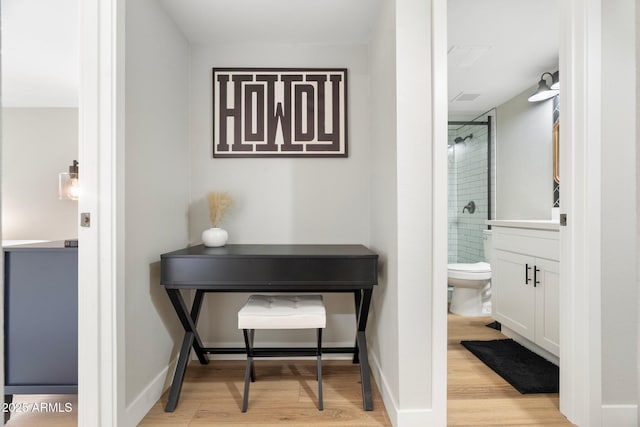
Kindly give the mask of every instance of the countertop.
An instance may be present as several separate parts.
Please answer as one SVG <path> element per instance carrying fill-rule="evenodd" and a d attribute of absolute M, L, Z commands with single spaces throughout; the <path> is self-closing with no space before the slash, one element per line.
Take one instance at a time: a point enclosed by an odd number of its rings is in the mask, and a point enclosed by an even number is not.
<path fill-rule="evenodd" d="M 58 241 L 19 241 L 21 243 L 14 243 L 18 241 L 4 241 L 2 242 L 4 251 L 19 251 L 32 250 L 71 249 L 77 249 L 77 247 L 65 247 L 65 240 L 60 240 Z"/>
<path fill-rule="evenodd" d="M 559 221 L 555 220 L 488 220 L 484 222 L 493 227 L 505 227 L 518 228 L 535 229 L 546 230 L 559 231 L 560 226 Z"/>
<path fill-rule="evenodd" d="M 36 244 L 40 243 L 49 242 L 48 240 L 26 240 L 22 239 L 24 240 L 2 240 L 2 247 L 16 246 L 19 245 Z"/>

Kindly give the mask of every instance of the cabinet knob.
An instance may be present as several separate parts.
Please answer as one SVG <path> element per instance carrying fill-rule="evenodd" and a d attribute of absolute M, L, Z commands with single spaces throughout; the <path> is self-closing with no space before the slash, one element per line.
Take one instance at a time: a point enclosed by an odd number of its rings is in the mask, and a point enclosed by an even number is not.
<path fill-rule="evenodd" d="M 539 284 L 541 283 L 537 280 L 537 276 L 540 271 L 541 270 L 536 267 L 538 266 L 534 266 L 534 287 L 537 287 L 538 283 Z"/>
<path fill-rule="evenodd" d="M 531 269 L 532 268 L 528 265 L 530 264 L 525 264 L 525 284 L 529 284 L 531 280 L 529 276 L 529 272 Z"/>

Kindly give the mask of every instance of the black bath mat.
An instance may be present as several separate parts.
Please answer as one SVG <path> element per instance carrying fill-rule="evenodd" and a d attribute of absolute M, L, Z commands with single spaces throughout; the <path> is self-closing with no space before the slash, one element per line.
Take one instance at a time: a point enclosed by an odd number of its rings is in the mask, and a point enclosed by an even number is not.
<path fill-rule="evenodd" d="M 484 326 L 500 331 L 501 331 L 501 326 L 500 322 L 496 321 L 494 321 L 490 323 Z"/>
<path fill-rule="evenodd" d="M 478 341 L 461 341 L 461 344 L 488 366 L 508 382 L 522 394 L 539 393 L 559 393 L 559 368 L 555 365 L 510 339 L 504 340 Z"/>

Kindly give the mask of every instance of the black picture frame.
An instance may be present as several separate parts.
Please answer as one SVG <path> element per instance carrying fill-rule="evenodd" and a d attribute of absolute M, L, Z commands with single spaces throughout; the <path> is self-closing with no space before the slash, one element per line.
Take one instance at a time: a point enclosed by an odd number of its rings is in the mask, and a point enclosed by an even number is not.
<path fill-rule="evenodd" d="M 348 73 L 346 68 L 212 68 L 212 138 L 214 158 L 237 158 L 348 157 Z"/>

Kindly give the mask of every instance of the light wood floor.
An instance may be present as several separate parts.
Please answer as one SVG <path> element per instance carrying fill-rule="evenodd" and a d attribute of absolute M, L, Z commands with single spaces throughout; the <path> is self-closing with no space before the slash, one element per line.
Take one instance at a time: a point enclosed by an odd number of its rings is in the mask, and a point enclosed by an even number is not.
<path fill-rule="evenodd" d="M 374 382 L 374 412 L 362 411 L 358 367 L 347 361 L 323 361 L 325 410 L 319 413 L 316 408 L 316 386 L 313 361 L 285 361 L 259 360 L 257 366 L 258 381 L 251 385 L 249 411 L 243 415 L 240 411 L 244 362 L 216 361 L 207 366 L 201 366 L 196 362 L 189 367 L 177 410 L 173 413 L 163 412 L 166 393 L 141 422 L 140 426 L 217 426 L 221 425 L 272 426 L 288 425 L 305 426 L 327 425 L 336 426 L 391 426 Z M 571 426 L 558 410 L 558 394 L 522 395 L 458 343 L 463 339 L 485 340 L 505 338 L 501 333 L 485 326 L 493 320 L 489 318 L 465 318 L 450 314 L 448 332 L 448 426 Z M 77 396 L 23 396 L 15 396 L 15 402 L 72 402 L 72 413 L 42 413 L 14 414 L 7 427 L 69 427 L 77 425 Z"/>
<path fill-rule="evenodd" d="M 448 323 L 448 426 L 572 426 L 558 410 L 559 400 L 558 394 L 534 394 L 522 395 L 460 344 L 460 340 L 486 340 L 507 338 L 499 332 L 484 325 L 494 321 L 489 317 L 471 318 L 449 314 Z"/>
<path fill-rule="evenodd" d="M 377 388 L 373 383 L 374 411 L 363 411 L 358 366 L 348 361 L 323 361 L 323 379 L 324 411 L 317 411 L 317 383 L 315 379 L 315 361 L 267 360 L 256 360 L 256 382 L 250 385 L 249 407 L 247 413 L 241 413 L 244 369 L 245 363 L 236 361 L 214 361 L 205 367 L 194 361 L 188 368 L 178 407 L 174 413 L 165 413 L 166 393 L 141 422 L 140 426 L 172 426 L 176 427 L 197 426 L 217 426 L 225 424 L 252 426 L 279 426 L 284 425 L 307 426 L 325 425 L 338 426 L 391 426 Z"/>

